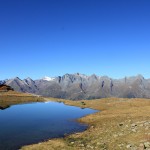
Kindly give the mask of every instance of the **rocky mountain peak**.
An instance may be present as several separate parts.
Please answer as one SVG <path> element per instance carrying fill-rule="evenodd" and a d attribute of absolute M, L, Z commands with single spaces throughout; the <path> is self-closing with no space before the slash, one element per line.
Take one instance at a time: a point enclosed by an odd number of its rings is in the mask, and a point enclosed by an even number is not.
<path fill-rule="evenodd" d="M 45 96 L 61 98 L 72 99 L 90 99 L 94 98 L 113 97 L 123 97 L 130 98 L 128 97 L 150 98 L 150 79 L 146 79 L 141 75 L 139 75 L 131 77 L 126 77 L 122 79 L 114 79 L 110 78 L 107 76 L 98 76 L 94 74 L 90 76 L 78 73 L 74 73 L 76 74 L 64 74 L 66 75 L 55 77 L 57 78 L 46 77 L 42 79 L 37 80 L 33 80 L 29 78 L 22 80 L 18 77 L 12 79 L 1 81 L 0 80 L 0 84 L 4 83 L 11 86 L 13 88 L 18 91 L 23 92 L 27 92 L 41 95 Z"/>
<path fill-rule="evenodd" d="M 33 81 L 30 77 L 29 77 L 28 77 L 24 80 Z"/>
<path fill-rule="evenodd" d="M 19 77 L 15 77 L 14 80 L 21 80 L 22 81 Z"/>

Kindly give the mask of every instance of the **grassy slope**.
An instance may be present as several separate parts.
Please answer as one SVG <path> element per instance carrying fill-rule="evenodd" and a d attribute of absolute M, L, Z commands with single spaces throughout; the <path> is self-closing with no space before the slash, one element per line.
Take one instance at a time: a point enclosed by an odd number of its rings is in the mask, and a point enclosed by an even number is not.
<path fill-rule="evenodd" d="M 44 101 L 44 99 L 40 97 L 34 96 L 30 94 L 17 92 L 13 91 L 8 91 L 10 92 L 0 92 L 0 107 L 6 108 L 12 105 L 23 103 L 31 102 Z"/>
<path fill-rule="evenodd" d="M 150 100 L 144 99 L 133 99 L 111 98 L 98 100 L 94 100 L 86 101 L 88 100 L 78 101 L 60 100 L 54 99 L 54 101 L 61 101 L 68 105 L 72 105 L 82 107 L 86 107 L 101 110 L 101 112 L 98 112 L 79 119 L 79 121 L 89 124 L 89 129 L 81 133 L 78 133 L 67 136 L 65 138 L 53 139 L 45 142 L 27 146 L 22 147 L 22 150 L 92 150 L 90 149 L 98 150 L 102 150 L 106 149 L 111 150 L 121 150 L 130 149 L 135 150 L 139 149 L 140 150 L 144 149 L 144 143 L 150 141 Z"/>

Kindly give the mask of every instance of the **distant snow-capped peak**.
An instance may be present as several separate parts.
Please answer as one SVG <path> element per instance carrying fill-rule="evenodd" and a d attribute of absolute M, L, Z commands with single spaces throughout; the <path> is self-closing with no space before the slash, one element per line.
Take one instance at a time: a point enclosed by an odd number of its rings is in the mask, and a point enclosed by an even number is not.
<path fill-rule="evenodd" d="M 50 81 L 54 80 L 56 78 L 45 76 L 43 79 L 43 80 Z"/>

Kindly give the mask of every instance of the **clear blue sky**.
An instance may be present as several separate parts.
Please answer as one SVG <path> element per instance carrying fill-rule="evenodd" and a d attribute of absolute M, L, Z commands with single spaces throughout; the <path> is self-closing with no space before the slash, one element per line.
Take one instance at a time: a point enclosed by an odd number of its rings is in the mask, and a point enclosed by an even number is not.
<path fill-rule="evenodd" d="M 94 73 L 98 75 L 107 75 L 113 78 L 120 78 L 133 75 L 141 74 L 146 78 L 150 78 L 150 0 L 0 0 L 0 54 L 1 58 L 0 73 L 0 79 L 12 78 L 18 76 L 23 79 L 29 76 L 34 79 L 40 78 L 46 75 L 51 76 L 55 76 L 62 75 L 66 73 L 74 73 L 78 72 L 89 75 Z"/>

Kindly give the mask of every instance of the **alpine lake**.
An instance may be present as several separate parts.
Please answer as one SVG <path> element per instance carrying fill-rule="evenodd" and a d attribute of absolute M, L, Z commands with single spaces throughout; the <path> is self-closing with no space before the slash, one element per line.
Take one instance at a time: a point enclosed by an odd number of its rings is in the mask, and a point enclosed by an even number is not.
<path fill-rule="evenodd" d="M 97 112 L 97 110 L 86 108 L 83 109 L 78 107 L 65 105 L 64 103 L 52 102 L 33 102 L 35 103 L 16 104 L 9 107 L 4 108 L 0 106 L 0 150 L 16 150 L 21 148 L 22 146 L 40 142 L 53 138 L 63 137 L 69 134 L 75 133 L 77 132 L 81 132 L 87 129 L 88 126 L 86 124 L 82 124 L 76 121 L 77 119 L 89 114 Z"/>

